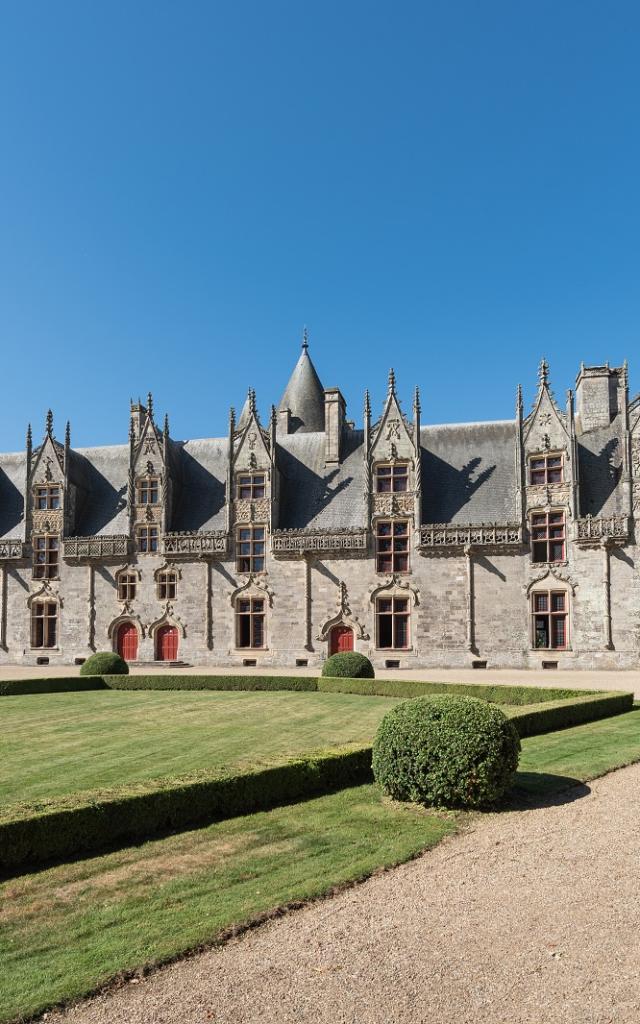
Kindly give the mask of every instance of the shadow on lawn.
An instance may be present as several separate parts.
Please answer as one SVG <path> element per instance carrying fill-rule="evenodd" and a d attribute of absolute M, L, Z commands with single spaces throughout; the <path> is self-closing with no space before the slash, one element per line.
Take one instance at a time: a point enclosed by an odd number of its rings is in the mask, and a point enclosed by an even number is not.
<path fill-rule="evenodd" d="M 505 811 L 526 810 L 549 806 L 557 806 L 574 802 L 590 794 L 591 788 L 580 780 L 571 777 L 542 772 L 526 772 L 522 771 L 516 773 L 513 787 L 509 796 L 500 809 Z"/>

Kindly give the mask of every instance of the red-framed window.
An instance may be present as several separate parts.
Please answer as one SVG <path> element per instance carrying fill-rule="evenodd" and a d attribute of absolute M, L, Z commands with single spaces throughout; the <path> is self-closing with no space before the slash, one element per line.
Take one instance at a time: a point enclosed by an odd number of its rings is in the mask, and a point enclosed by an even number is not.
<path fill-rule="evenodd" d="M 236 600 L 236 643 L 238 648 L 252 648 L 256 649 L 265 647 L 265 601 L 261 598 L 244 598 Z"/>
<path fill-rule="evenodd" d="M 568 597 L 565 591 L 536 591 L 531 595 L 532 611 L 532 635 L 534 649 L 566 649 L 568 645 Z"/>
<path fill-rule="evenodd" d="M 377 520 L 375 527 L 376 563 L 376 571 L 380 573 L 394 572 L 405 573 L 409 571 L 409 520 Z"/>
<path fill-rule="evenodd" d="M 264 472 L 257 474 L 242 474 L 237 477 L 237 498 L 243 500 L 256 500 L 264 498 L 266 493 L 265 476 Z"/>
<path fill-rule="evenodd" d="M 256 573 L 263 572 L 265 567 L 265 548 L 266 528 L 261 526 L 238 527 L 236 534 L 236 566 L 238 572 L 247 573 Z"/>
<path fill-rule="evenodd" d="M 138 577 L 136 572 L 126 571 L 120 571 L 117 576 L 117 597 L 118 601 L 135 601 Z"/>
<path fill-rule="evenodd" d="M 388 464 L 380 464 L 375 467 L 375 484 L 377 493 L 404 492 L 408 491 L 409 481 L 409 464 L 405 462 Z"/>
<path fill-rule="evenodd" d="M 31 648 L 56 648 L 58 628 L 58 606 L 56 602 L 46 601 L 33 601 L 31 608 Z"/>
<path fill-rule="evenodd" d="M 35 487 L 35 508 L 39 510 L 52 510 L 61 508 L 61 489 L 59 484 L 46 484 Z"/>
<path fill-rule="evenodd" d="M 410 620 L 409 599 L 402 597 L 381 597 L 376 600 L 376 629 L 377 647 L 381 649 L 408 649 L 410 645 Z"/>
<path fill-rule="evenodd" d="M 136 534 L 139 551 L 143 553 L 150 553 L 159 551 L 159 531 L 157 526 L 147 525 L 137 526 Z"/>
<path fill-rule="evenodd" d="M 47 535 L 35 535 L 32 540 L 33 552 L 33 563 L 32 576 L 36 579 L 57 579 L 59 562 L 59 536 Z"/>
<path fill-rule="evenodd" d="M 562 511 L 534 512 L 531 517 L 532 559 L 533 563 L 561 562 L 565 560 L 566 554 L 566 532 L 565 513 Z"/>
<path fill-rule="evenodd" d="M 144 505 L 154 505 L 159 503 L 159 479 L 156 477 L 142 477 L 137 482 L 137 504 Z"/>
<path fill-rule="evenodd" d="M 563 457 L 559 454 L 547 454 L 545 453 L 530 457 L 529 468 L 529 483 L 536 485 L 542 485 L 563 482 Z"/>

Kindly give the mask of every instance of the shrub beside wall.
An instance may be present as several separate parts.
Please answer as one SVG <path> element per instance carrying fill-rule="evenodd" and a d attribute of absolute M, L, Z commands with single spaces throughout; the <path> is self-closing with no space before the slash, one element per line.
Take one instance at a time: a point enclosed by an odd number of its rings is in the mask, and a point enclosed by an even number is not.
<path fill-rule="evenodd" d="M 97 652 L 86 659 L 80 668 L 80 676 L 121 675 L 129 675 L 129 668 L 127 662 L 118 654 L 114 652 Z"/>
<path fill-rule="evenodd" d="M 355 679 L 373 679 L 375 675 L 374 667 L 367 657 L 357 652 L 342 652 L 331 656 L 323 663 L 322 672 L 322 677 L 339 677 Z"/>

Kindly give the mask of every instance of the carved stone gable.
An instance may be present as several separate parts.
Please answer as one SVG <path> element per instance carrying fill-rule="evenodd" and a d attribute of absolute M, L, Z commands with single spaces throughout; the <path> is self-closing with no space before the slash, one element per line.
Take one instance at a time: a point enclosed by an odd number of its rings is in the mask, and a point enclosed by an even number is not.
<path fill-rule="evenodd" d="M 372 460 L 376 462 L 398 460 L 404 461 L 406 460 L 413 461 L 415 453 L 413 439 L 394 393 L 388 396 L 382 417 L 375 431 L 372 447 Z"/>

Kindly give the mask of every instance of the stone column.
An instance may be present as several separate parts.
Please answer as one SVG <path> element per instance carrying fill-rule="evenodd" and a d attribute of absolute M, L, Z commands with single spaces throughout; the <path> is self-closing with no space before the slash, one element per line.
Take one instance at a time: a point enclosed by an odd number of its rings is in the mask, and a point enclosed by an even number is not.
<path fill-rule="evenodd" d="M 471 652 L 475 649 L 474 606 L 474 574 L 473 549 L 471 545 L 465 545 L 464 549 L 466 576 L 466 649 Z"/>
<path fill-rule="evenodd" d="M 313 650 L 312 635 L 312 580 L 311 576 L 312 570 L 312 562 L 313 556 L 306 552 L 303 557 L 304 563 L 304 591 L 305 613 L 305 648 L 308 652 Z"/>
<path fill-rule="evenodd" d="M 96 617 L 95 596 L 95 567 L 90 563 L 88 567 L 88 647 L 95 652 L 95 621 Z"/>
<path fill-rule="evenodd" d="M 213 632 L 212 609 L 212 564 L 210 560 L 205 560 L 205 623 L 206 645 L 208 650 L 213 650 Z"/>
<path fill-rule="evenodd" d="M 603 620 L 604 647 L 608 650 L 613 650 L 612 633 L 611 594 L 610 555 L 610 542 L 606 537 L 601 540 L 603 575 L 602 581 L 603 585 L 604 611 Z"/>

